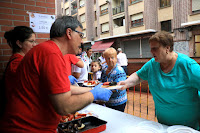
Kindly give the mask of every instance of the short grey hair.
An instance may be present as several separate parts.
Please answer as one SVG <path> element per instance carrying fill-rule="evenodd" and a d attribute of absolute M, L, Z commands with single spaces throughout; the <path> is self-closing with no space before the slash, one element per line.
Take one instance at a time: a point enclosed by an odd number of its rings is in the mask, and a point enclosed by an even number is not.
<path fill-rule="evenodd" d="M 83 27 L 81 23 L 74 17 L 70 16 L 60 16 L 62 17 L 58 17 L 55 21 L 51 27 L 50 32 L 50 37 L 51 39 L 57 37 L 61 37 L 66 34 L 66 30 L 69 28 L 72 28 L 70 29 L 74 30 L 78 27 L 82 28 L 83 30 Z"/>

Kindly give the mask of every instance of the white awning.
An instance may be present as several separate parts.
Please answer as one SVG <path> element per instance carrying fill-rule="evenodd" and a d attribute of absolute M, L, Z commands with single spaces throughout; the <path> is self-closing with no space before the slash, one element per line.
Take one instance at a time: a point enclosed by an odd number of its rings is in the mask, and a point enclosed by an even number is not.
<path fill-rule="evenodd" d="M 133 32 L 123 34 L 112 36 L 107 37 L 98 39 L 99 40 L 95 40 L 98 41 L 108 39 L 116 38 L 120 37 L 124 37 L 134 35 L 138 35 L 147 33 L 156 32 L 156 30 L 152 29 L 149 29 L 145 30 Z"/>
<path fill-rule="evenodd" d="M 181 27 L 187 27 L 195 25 L 200 25 L 200 20 L 198 21 L 193 21 L 185 23 L 181 23 Z"/>

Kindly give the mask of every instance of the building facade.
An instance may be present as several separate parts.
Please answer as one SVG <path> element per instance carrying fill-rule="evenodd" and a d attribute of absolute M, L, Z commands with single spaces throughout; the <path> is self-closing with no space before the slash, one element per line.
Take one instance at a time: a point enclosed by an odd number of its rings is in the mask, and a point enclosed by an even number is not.
<path fill-rule="evenodd" d="M 137 70 L 152 57 L 149 46 L 148 41 L 149 37 L 158 31 L 164 30 L 170 32 L 174 37 L 174 50 L 178 52 L 183 53 L 193 58 L 198 62 L 200 62 L 200 0 L 64 0 L 61 5 L 63 15 L 70 15 L 76 17 L 82 23 L 83 27 L 83 31 L 85 34 L 84 38 L 84 42 L 85 46 L 90 46 L 92 45 L 94 52 L 101 52 L 106 48 L 111 46 L 115 48 L 121 47 L 126 54 L 129 60 L 129 74 Z"/>

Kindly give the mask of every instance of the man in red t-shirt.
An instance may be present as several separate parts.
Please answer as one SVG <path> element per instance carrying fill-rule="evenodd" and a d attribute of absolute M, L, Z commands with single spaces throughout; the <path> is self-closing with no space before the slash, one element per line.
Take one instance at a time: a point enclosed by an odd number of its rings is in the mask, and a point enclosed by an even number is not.
<path fill-rule="evenodd" d="M 19 133 L 50 133 L 55 132 L 60 119 L 62 115 L 66 115 L 69 113 L 73 113 L 83 108 L 95 100 L 99 100 L 108 101 L 112 93 L 110 90 L 103 88 L 99 85 L 95 87 L 91 91 L 83 93 L 77 94 L 77 91 L 82 89 L 70 87 L 70 83 L 68 77 L 66 69 L 66 63 L 64 59 L 63 55 L 70 54 L 78 54 L 79 47 L 82 42 L 83 33 L 82 32 L 82 26 L 78 20 L 73 17 L 69 16 L 62 16 L 61 18 L 57 18 L 53 24 L 50 31 L 50 36 L 51 40 L 39 44 L 30 50 L 24 57 L 17 69 L 18 83 L 13 91 L 10 96 L 7 103 L 5 114 L 0 122 L 0 132 L 4 132 L 8 133 L 12 132 Z"/>

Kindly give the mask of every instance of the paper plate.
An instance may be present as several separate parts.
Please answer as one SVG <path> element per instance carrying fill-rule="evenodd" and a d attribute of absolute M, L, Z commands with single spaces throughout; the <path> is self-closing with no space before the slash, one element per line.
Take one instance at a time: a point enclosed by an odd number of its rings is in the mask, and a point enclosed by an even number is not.
<path fill-rule="evenodd" d="M 113 86 L 107 87 L 102 87 L 110 90 L 116 89 L 120 89 L 125 85 L 117 85 Z"/>
<path fill-rule="evenodd" d="M 163 127 L 162 124 L 158 123 L 159 122 L 149 121 L 144 121 L 142 122 L 141 122 L 136 126 L 141 127 L 147 127 L 148 129 L 148 127 L 156 129 L 161 131 L 162 129 L 163 131 Z"/>
<path fill-rule="evenodd" d="M 83 83 L 83 85 L 88 87 L 92 87 L 96 86 L 96 84 L 90 85 L 87 84 L 89 83 Z"/>
<path fill-rule="evenodd" d="M 180 125 L 173 125 L 175 126 L 171 126 L 167 128 L 167 132 L 170 133 L 196 133 L 198 132 L 193 129 L 189 127 Z"/>

